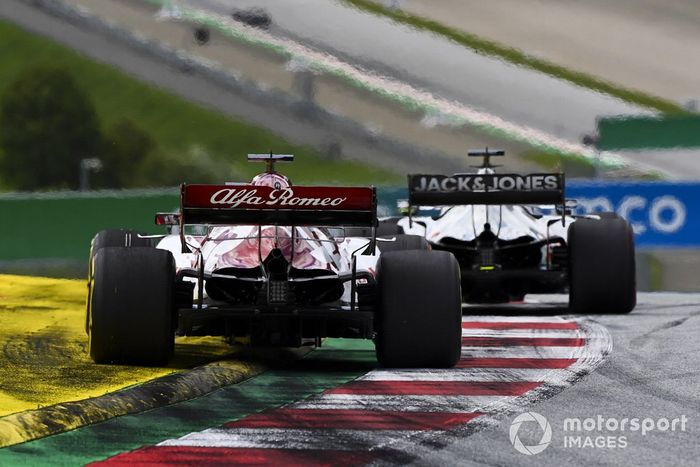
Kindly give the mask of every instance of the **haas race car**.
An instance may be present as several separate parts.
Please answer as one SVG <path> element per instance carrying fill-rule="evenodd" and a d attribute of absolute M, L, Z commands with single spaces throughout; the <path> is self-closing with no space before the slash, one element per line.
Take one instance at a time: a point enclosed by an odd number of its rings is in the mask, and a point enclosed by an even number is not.
<path fill-rule="evenodd" d="M 274 163 L 293 160 L 291 155 L 248 155 L 249 160 L 267 162 L 267 170 L 247 184 L 200 185 L 182 184 L 180 212 L 156 214 L 156 223 L 170 228 L 168 235 L 149 236 L 130 230 L 108 230 L 98 233 L 92 241 L 89 261 L 86 329 L 89 336 L 89 353 L 96 363 L 164 364 L 174 355 L 174 335 L 216 335 L 261 346 L 320 346 L 324 337 L 374 339 L 378 361 L 386 367 L 451 367 L 459 360 L 461 345 L 461 299 L 459 266 L 452 252 L 430 250 L 424 239 L 406 234 L 377 238 L 376 194 L 374 187 L 295 186 L 275 170 Z"/>
<path fill-rule="evenodd" d="M 553 173 L 520 175 L 495 173 L 489 157 L 505 155 L 503 151 L 486 150 L 469 152 L 472 157 L 484 157 L 476 173 L 446 175 L 408 175 L 409 195 L 406 217 L 383 220 L 379 229 L 384 233 L 402 233 L 419 235 L 425 238 L 434 251 L 452 252 L 460 263 L 463 300 L 472 303 L 500 303 L 523 300 L 526 293 L 552 293 L 569 291 L 569 308 L 576 313 L 628 313 L 636 306 L 635 251 L 632 229 L 628 222 L 615 214 L 606 212 L 576 217 L 571 211 L 572 204 L 565 201 L 565 180 L 563 174 Z M 434 215 L 419 215 L 427 209 L 434 211 Z"/>

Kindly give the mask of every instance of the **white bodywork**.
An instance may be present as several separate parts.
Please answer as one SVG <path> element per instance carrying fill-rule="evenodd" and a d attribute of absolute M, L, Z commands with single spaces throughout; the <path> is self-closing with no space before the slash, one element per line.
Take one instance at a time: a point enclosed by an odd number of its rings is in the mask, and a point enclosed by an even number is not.
<path fill-rule="evenodd" d="M 442 239 L 448 237 L 462 241 L 471 241 L 484 231 L 484 224 L 489 223 L 494 234 L 501 240 L 512 240 L 527 236 L 537 240 L 554 237 L 566 238 L 567 227 L 575 220 L 567 215 L 563 225 L 560 215 L 544 215 L 540 217 L 534 216 L 526 207 L 517 205 L 490 206 L 484 205 L 467 205 L 441 208 L 438 216 L 430 217 L 417 215 L 412 217 L 412 222 L 407 217 L 399 220 L 398 225 L 403 228 L 405 233 L 424 236 L 429 242 L 438 242 Z M 558 221 L 548 226 L 550 220 Z"/>
<path fill-rule="evenodd" d="M 463 241 L 472 241 L 484 231 L 484 224 L 489 223 L 494 234 L 501 240 L 513 240 L 517 238 L 528 236 L 536 240 L 552 237 L 559 237 L 566 238 L 566 229 L 575 219 L 567 216 L 563 226 L 559 215 L 554 216 L 550 215 L 537 218 L 530 213 L 525 207 L 509 205 L 503 206 L 495 206 L 476 205 L 472 206 L 455 206 L 442 208 L 439 215 L 434 217 L 414 216 L 411 223 L 407 217 L 399 220 L 398 225 L 402 227 L 405 233 L 424 236 L 430 242 L 438 242 L 444 238 L 448 237 Z M 551 219 L 559 220 L 548 227 L 547 225 Z"/>
<path fill-rule="evenodd" d="M 329 271 L 338 275 L 349 274 L 352 268 L 352 258 L 354 253 L 357 272 L 367 271 L 374 276 L 379 253 L 378 248 L 375 255 L 364 255 L 360 254 L 369 245 L 369 239 L 360 237 L 332 236 L 329 229 L 313 227 L 244 226 L 220 226 L 208 228 L 208 235 L 186 235 L 186 242 L 192 252 L 183 254 L 179 235 L 173 234 L 166 236 L 158 243 L 157 248 L 168 250 L 174 255 L 177 270 L 199 268 L 199 257 L 203 258 L 205 274 L 215 272 L 224 268 L 255 268 L 261 265 L 273 248 L 279 248 L 294 269 Z M 342 301 L 350 302 L 348 282 Z M 342 229 L 332 229 L 336 232 L 342 233 Z"/>
<path fill-rule="evenodd" d="M 507 241 L 530 236 L 534 241 L 555 237 L 567 238 L 567 227 L 576 220 L 568 215 L 561 223 L 561 215 L 554 213 L 553 206 L 491 205 L 458 205 L 431 209 L 440 211 L 438 215 L 433 217 L 419 216 L 413 216 L 412 221 L 407 218 L 401 219 L 398 223 L 403 229 L 406 234 L 412 234 L 424 236 L 429 242 L 439 243 L 443 238 L 449 237 L 456 240 L 468 242 L 476 239 L 484 230 L 487 223 L 498 239 Z M 490 168 L 480 168 L 476 175 L 492 175 L 496 173 Z M 559 222 L 549 222 L 554 219 Z"/>

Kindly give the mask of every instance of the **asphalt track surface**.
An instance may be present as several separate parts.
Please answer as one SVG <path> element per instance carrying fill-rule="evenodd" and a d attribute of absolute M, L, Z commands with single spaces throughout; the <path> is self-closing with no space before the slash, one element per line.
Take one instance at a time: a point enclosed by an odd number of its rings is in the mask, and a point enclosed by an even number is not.
<path fill-rule="evenodd" d="M 438 430 L 441 435 L 419 443 L 411 443 L 410 448 L 383 452 L 373 461 L 425 465 L 446 464 L 529 465 L 594 464 L 695 465 L 700 449 L 697 443 L 700 387 L 697 361 L 700 306 L 700 296 L 696 294 L 640 294 L 639 307 L 629 316 L 588 316 L 603 325 L 612 338 L 613 350 L 596 370 L 562 391 L 531 400 L 523 393 L 523 405 L 515 405 L 512 410 L 482 418 L 488 422 L 480 425 L 476 417 L 451 430 Z M 0 450 L 0 465 L 71 465 L 108 458 L 123 452 L 189 436 L 196 439 L 203 430 L 221 427 L 232 421 L 241 420 L 255 412 L 269 409 L 273 415 L 290 415 L 274 409 L 346 384 L 375 370 L 370 348 L 331 348 L 297 364 L 277 369 L 241 384 L 226 387 L 206 397 L 137 415 L 130 415 L 62 434 Z M 572 417 L 586 418 L 598 415 L 608 418 L 675 418 L 685 416 L 688 421 L 685 431 L 653 431 L 643 436 L 638 432 L 627 433 L 627 448 L 571 448 L 563 446 L 563 420 Z M 527 456 L 514 450 L 507 434 L 515 414 L 531 409 L 545 416 L 552 425 L 552 444 L 540 454 Z M 527 313 L 521 317 L 530 321 L 541 318 L 543 307 L 545 318 L 557 320 L 550 314 L 565 313 L 563 297 L 547 297 L 546 302 L 519 312 L 511 308 L 474 310 L 479 313 L 492 312 L 502 314 Z M 536 444 L 542 434 L 534 428 L 531 438 L 524 428 L 520 434 L 525 444 Z M 547 353 L 533 345 L 523 354 L 522 358 L 540 358 Z M 337 371 L 342 362 L 346 371 Z M 244 429 L 233 425 L 224 429 Z"/>
<path fill-rule="evenodd" d="M 397 0 L 402 9 L 475 34 L 484 38 L 511 45 L 536 56 L 564 66 L 674 100 L 681 104 L 700 97 L 700 62 L 688 58 L 695 56 L 700 39 L 700 4 L 695 0 L 591 0 L 564 3 L 560 0 L 500 0 L 496 2 L 486 2 L 479 0 Z"/>
<path fill-rule="evenodd" d="M 450 445 L 418 460 L 419 465 L 449 464 L 457 459 L 468 459 L 467 464 L 484 465 L 538 465 L 549 466 L 572 465 L 697 465 L 700 447 L 697 441 L 700 428 L 700 368 L 697 357 L 700 347 L 700 294 L 657 293 L 638 295 L 638 307 L 629 315 L 589 316 L 607 328 L 613 339 L 613 349 L 607 361 L 574 386 L 554 397 L 528 408 L 546 417 L 552 426 L 553 434 L 551 444 L 542 454 L 527 456 L 516 452 L 509 441 L 508 432 L 514 417 L 504 417 L 495 425 L 474 435 L 467 440 L 453 439 Z M 634 418 L 671 419 L 685 415 L 687 419 L 686 431 L 651 431 L 642 436 L 640 432 L 596 430 L 582 433 L 563 432 L 566 418 L 597 418 L 599 414 L 604 418 Z M 591 436 L 627 436 L 627 448 L 580 448 L 564 447 L 564 434 Z M 530 440 L 533 445 L 540 439 L 542 432 L 536 428 Z"/>
<path fill-rule="evenodd" d="M 291 46 L 299 43 L 358 66 L 379 82 L 385 76 L 396 86 L 409 93 L 406 98 L 438 106 L 443 111 L 471 119 L 513 134 L 515 138 L 581 151 L 581 136 L 594 130 L 596 116 L 626 113 L 643 113 L 647 111 L 612 98 L 530 70 L 525 70 L 491 58 L 482 56 L 430 34 L 416 32 L 408 28 L 332 2 L 324 2 L 324 7 L 312 8 L 315 14 L 338 15 L 337 19 L 328 23 L 337 25 L 354 24 L 347 31 L 356 35 L 358 28 L 366 27 L 380 36 L 394 39 L 380 42 L 381 48 L 366 43 L 371 34 L 361 34 L 368 54 L 387 53 L 386 57 L 365 57 L 362 50 L 343 50 L 352 43 L 321 32 L 314 36 L 314 28 L 304 29 L 305 11 L 283 3 L 266 5 L 275 10 L 292 8 L 292 12 L 276 12 L 281 23 L 301 15 L 300 31 L 279 26 L 273 18 L 272 33 Z M 19 0 L 8 0 L 0 5 L 0 17 L 6 17 L 34 32 L 48 36 L 94 58 L 117 66 L 137 77 L 175 92 L 185 97 L 270 129 L 297 143 L 308 143 L 324 149 L 330 140 L 338 139 L 347 153 L 366 161 L 380 161 L 385 166 L 403 167 L 403 157 L 358 138 L 343 138 L 336 132 L 329 133 L 314 123 L 280 111 L 270 110 L 195 74 L 186 74 L 89 31 L 78 29 L 49 16 Z M 686 179 L 700 177 L 700 169 L 695 152 L 684 151 L 669 158 L 667 154 L 625 153 L 624 158 L 638 169 L 655 172 L 671 178 Z M 393 62 L 407 53 L 405 44 L 414 42 L 411 58 L 402 66 Z M 227 16 L 231 8 L 229 4 L 217 3 L 209 10 Z M 442 69 L 433 61 L 442 53 L 455 58 L 454 64 L 445 59 Z M 196 3 L 197 9 L 213 4 L 214 0 Z M 452 69 L 463 65 L 464 70 Z"/>
<path fill-rule="evenodd" d="M 295 144 L 310 145 L 323 150 L 331 142 L 339 142 L 343 148 L 343 152 L 367 163 L 371 163 L 394 169 L 401 167 L 402 159 L 397 153 L 383 149 L 369 141 L 345 136 L 334 130 L 322 128 L 312 119 L 302 118 L 296 113 L 262 104 L 246 95 L 235 93 L 229 88 L 194 72 L 186 72 L 182 69 L 171 65 L 92 30 L 77 27 L 49 14 L 25 0 L 1 0 L 0 5 L 0 18 L 8 20 L 33 33 L 49 38 L 97 61 L 117 67 L 131 76 L 164 89 L 191 101 L 219 111 L 231 117 L 268 129 Z"/>
<path fill-rule="evenodd" d="M 596 119 L 603 116 L 651 114 L 652 111 L 535 71 L 518 67 L 499 59 L 481 55 L 432 33 L 416 30 L 388 19 L 362 12 L 343 3 L 320 0 L 305 0 L 293 3 L 270 0 L 205 0 L 201 1 L 179 0 L 176 4 L 228 18 L 233 9 L 262 6 L 271 14 L 272 22 L 266 34 L 271 34 L 293 49 L 298 45 L 326 54 L 328 64 L 339 60 L 357 67 L 377 82 L 385 80 L 394 84 L 390 88 L 401 88 L 405 98 L 434 105 L 448 115 L 466 117 L 482 125 L 499 128 L 520 139 L 524 137 L 536 145 L 544 141 L 559 147 L 577 146 L 580 153 L 583 135 L 596 133 Z M 700 179 L 700 167 L 697 150 L 666 151 L 620 151 L 614 153 L 638 169 L 656 173 L 670 179 Z M 517 48 L 521 45 L 510 43 Z"/>
<path fill-rule="evenodd" d="M 483 110 L 510 122 L 538 129 L 573 142 L 580 142 L 582 135 L 594 131 L 596 116 L 647 112 L 646 110 L 596 92 L 488 57 L 483 56 L 435 35 L 413 29 L 339 3 L 325 0 L 307 0 L 291 2 L 281 2 L 274 0 L 184 0 L 182 4 L 223 14 L 229 14 L 236 8 L 263 7 L 270 13 L 272 20 L 271 33 L 310 46 L 379 74 L 395 78 L 447 99 L 465 104 L 478 110 Z"/>
<path fill-rule="evenodd" d="M 699 383 L 697 364 L 700 294 L 640 294 L 638 308 L 626 316 L 566 316 L 565 296 L 531 296 L 525 305 L 467 308 L 464 318 L 462 360 L 456 369 L 433 371 L 397 371 L 378 368 L 370 342 L 334 340 L 303 358 L 280 359 L 265 372 L 242 383 L 226 386 L 205 396 L 134 415 L 128 415 L 0 450 L 0 465 L 74 465 L 106 460 L 107 466 L 145 462 L 168 464 L 176 461 L 192 465 L 227 465 L 257 461 L 275 464 L 307 464 L 524 465 L 600 464 L 667 465 L 693 465 L 698 454 L 697 433 Z M 684 430 L 639 432 L 587 432 L 574 434 L 588 436 L 626 436 L 627 448 L 564 448 L 564 419 L 610 418 L 685 418 Z M 531 410 L 543 415 L 552 426 L 551 444 L 541 453 L 529 456 L 515 451 L 508 436 L 513 417 Z M 535 446 L 543 435 L 536 423 L 526 421 L 517 435 L 525 446 Z"/>

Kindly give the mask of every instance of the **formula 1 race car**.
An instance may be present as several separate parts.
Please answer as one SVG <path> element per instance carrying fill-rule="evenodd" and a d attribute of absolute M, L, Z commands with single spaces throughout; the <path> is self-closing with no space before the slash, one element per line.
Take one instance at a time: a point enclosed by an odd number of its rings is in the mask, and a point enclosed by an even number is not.
<path fill-rule="evenodd" d="M 374 339 L 379 363 L 389 367 L 451 367 L 459 360 L 461 345 L 461 298 L 458 262 L 450 252 L 429 250 L 424 239 L 406 235 L 377 238 L 376 195 L 374 187 L 292 186 L 287 178 L 275 171 L 274 162 L 292 161 L 292 155 L 249 155 L 249 160 L 267 162 L 267 171 L 255 177 L 250 184 L 182 185 L 180 212 L 156 214 L 156 223 L 172 229 L 168 235 L 149 236 L 129 230 L 105 230 L 93 237 L 90 253 L 86 329 L 89 336 L 89 353 L 96 363 L 120 362 L 152 365 L 166 363 L 174 353 L 174 335 L 219 335 L 254 345 L 281 346 L 321 345 L 323 337 Z M 367 231 L 367 237 L 350 236 Z"/>
<path fill-rule="evenodd" d="M 505 155 L 503 151 L 482 151 L 470 151 L 469 156 L 484 158 L 476 173 L 445 175 L 408 175 L 409 197 L 406 217 L 383 220 L 379 227 L 383 233 L 405 233 L 423 236 L 434 250 L 452 252 L 460 262 L 463 300 L 474 303 L 500 303 L 522 300 L 527 293 L 552 293 L 569 291 L 569 307 L 575 313 L 628 313 L 636 306 L 635 255 L 633 232 L 628 222 L 613 213 L 598 213 L 594 215 L 576 216 L 571 213 L 572 204 L 565 200 L 565 181 L 563 173 L 521 174 L 496 174 L 489 157 Z M 433 209 L 435 216 L 419 215 L 424 209 Z"/>

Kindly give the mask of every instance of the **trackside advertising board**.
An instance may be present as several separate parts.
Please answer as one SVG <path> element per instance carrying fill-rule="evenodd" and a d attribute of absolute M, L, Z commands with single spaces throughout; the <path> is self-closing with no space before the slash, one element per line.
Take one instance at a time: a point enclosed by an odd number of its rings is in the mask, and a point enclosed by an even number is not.
<path fill-rule="evenodd" d="M 151 233 L 164 233 L 164 228 L 153 224 L 154 213 L 165 211 L 171 212 L 179 209 L 179 189 L 140 190 L 79 193 L 73 192 L 20 194 L 0 193 L 0 262 L 6 260 L 61 258 L 86 261 L 90 240 L 98 230 L 109 228 L 130 228 Z M 636 182 L 586 181 L 567 179 L 565 192 L 566 198 L 579 200 L 578 212 L 615 211 L 632 223 L 636 233 L 636 242 L 639 247 L 700 248 L 700 182 Z M 397 200 L 408 200 L 407 186 L 399 187 L 381 187 L 377 188 L 378 216 L 398 215 Z M 368 192 L 362 193 L 363 199 L 370 199 Z M 328 197 L 325 192 L 319 203 Z M 305 194 L 305 198 L 318 198 Z M 304 199 L 304 203 L 317 202 Z"/>
<path fill-rule="evenodd" d="M 631 222 L 636 234 L 636 243 L 638 247 L 653 247 L 686 248 L 700 247 L 700 182 L 643 182 L 599 181 L 567 179 L 565 193 L 566 199 L 575 199 L 579 203 L 576 213 L 580 214 L 603 211 L 614 211 Z M 379 216 L 397 215 L 395 200 L 408 199 L 408 190 L 404 188 L 395 188 L 379 187 L 378 194 L 380 207 Z"/>
<path fill-rule="evenodd" d="M 700 247 L 700 182 L 641 182 L 585 181 L 567 180 L 566 195 L 567 199 L 574 199 L 578 201 L 577 213 L 586 213 L 604 211 L 614 211 L 629 221 L 634 229 L 636 236 L 636 245 L 642 247 Z"/>

